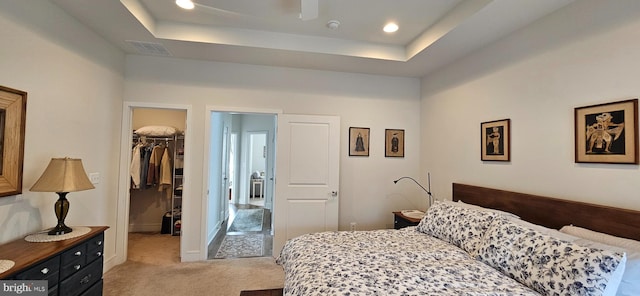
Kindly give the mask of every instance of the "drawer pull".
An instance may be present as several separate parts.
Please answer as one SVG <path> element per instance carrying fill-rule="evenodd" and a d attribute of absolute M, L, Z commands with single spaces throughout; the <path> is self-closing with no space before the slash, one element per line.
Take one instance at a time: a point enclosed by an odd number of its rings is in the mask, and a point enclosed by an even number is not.
<path fill-rule="evenodd" d="M 99 258 L 102 254 L 102 252 L 97 252 L 96 254 Z"/>
<path fill-rule="evenodd" d="M 80 281 L 81 284 L 85 284 L 89 283 L 89 282 L 91 278 L 91 274 L 86 275 L 88 276 L 83 277 Z"/>
<path fill-rule="evenodd" d="M 102 245 L 103 242 L 100 240 L 101 241 L 97 241 L 96 243 L 98 246 Z"/>
<path fill-rule="evenodd" d="M 48 273 L 50 270 L 49 269 L 45 267 L 45 269 L 44 267 L 41 271 L 42 274 L 48 274 Z"/>
<path fill-rule="evenodd" d="M 74 265 L 74 269 L 77 270 L 79 270 L 81 267 L 81 265 L 77 264 L 79 265 Z"/>
<path fill-rule="evenodd" d="M 82 252 L 80 251 L 78 251 L 73 254 L 76 256 L 81 256 L 82 254 Z"/>

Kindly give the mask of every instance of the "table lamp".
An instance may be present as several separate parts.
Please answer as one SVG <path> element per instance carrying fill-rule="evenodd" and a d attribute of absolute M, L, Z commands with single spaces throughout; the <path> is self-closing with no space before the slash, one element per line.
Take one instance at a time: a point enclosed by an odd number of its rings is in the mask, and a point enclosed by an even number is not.
<path fill-rule="evenodd" d="M 54 208 L 58 222 L 56 226 L 47 233 L 50 235 L 61 235 L 67 233 L 71 233 L 72 229 L 64 224 L 65 219 L 69 209 L 69 202 L 66 198 L 67 193 L 71 192 L 91 189 L 95 188 L 89 179 L 83 167 L 81 159 L 66 158 L 52 158 L 48 166 L 42 175 L 30 189 L 30 191 L 39 192 L 55 192 L 60 196 L 56 202 Z"/>

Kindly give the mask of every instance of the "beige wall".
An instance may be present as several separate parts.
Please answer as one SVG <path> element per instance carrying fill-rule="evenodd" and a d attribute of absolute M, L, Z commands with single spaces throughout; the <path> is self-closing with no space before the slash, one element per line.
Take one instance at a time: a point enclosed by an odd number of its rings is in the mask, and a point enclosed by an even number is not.
<path fill-rule="evenodd" d="M 93 190 L 69 193 L 70 209 L 65 223 L 70 226 L 91 225 L 104 225 L 112 227 L 106 232 L 105 265 L 110 265 L 115 254 L 115 225 L 117 206 L 117 181 L 120 140 L 119 136 L 122 108 L 124 55 L 117 49 L 64 13 L 48 1 L 0 1 L 0 34 L 2 41 L 0 52 L 0 84 L 28 92 L 26 122 L 23 194 L 0 198 L 0 243 L 22 238 L 26 234 L 53 227 L 56 223 L 53 205 L 57 198 L 56 193 L 30 192 L 29 189 L 42 173 L 51 158 L 68 156 L 82 159 L 87 173 L 100 173 L 100 181 Z"/>
<path fill-rule="evenodd" d="M 592 164 L 574 163 L 574 108 L 638 97 L 640 93 L 640 45 L 640 1 L 610 1 L 578 1 L 505 39 L 457 62 L 422 80 L 422 167 L 432 171 L 434 190 L 438 198 L 450 198 L 452 182 L 460 182 L 640 210 L 638 193 L 640 174 L 638 165 Z M 511 162 L 480 162 L 480 122 L 510 118 L 512 126 Z"/>
<path fill-rule="evenodd" d="M 176 128 L 180 131 L 184 131 L 186 126 L 186 112 L 182 110 L 159 109 L 155 108 L 135 108 L 133 111 L 132 126 L 134 130 L 146 126 L 160 125 L 161 126 L 168 126 Z"/>
<path fill-rule="evenodd" d="M 0 198 L 0 244 L 56 224 L 52 207 L 56 194 L 28 192 L 29 188 L 42 172 L 51 157 L 69 156 L 82 158 L 88 173 L 100 172 L 101 180 L 94 190 L 72 193 L 68 196 L 72 206 L 67 221 L 69 225 L 108 225 L 106 251 L 107 269 L 116 252 L 115 233 L 124 230 L 115 228 L 116 215 L 124 209 L 117 204 L 123 98 L 129 102 L 188 106 L 193 140 L 190 148 L 193 202 L 190 206 L 192 229 L 184 230 L 183 251 L 198 257 L 202 251 L 201 233 L 205 223 L 201 213 L 205 151 L 204 134 L 208 106 L 217 106 L 277 110 L 287 113 L 337 115 L 341 117 L 341 178 L 340 229 L 348 229 L 349 222 L 358 222 L 361 230 L 392 226 L 391 211 L 406 208 L 424 208 L 422 192 L 411 186 L 393 185 L 392 180 L 403 175 L 421 176 L 426 181 L 426 171 L 431 172 L 433 190 L 437 198 L 450 198 L 451 182 L 461 182 L 638 209 L 637 184 L 640 177 L 637 165 L 577 164 L 573 161 L 573 109 L 577 107 L 637 97 L 640 92 L 640 38 L 640 2 L 632 0 L 602 1 L 578 1 L 564 9 L 423 79 L 402 78 L 137 56 L 123 57 L 122 53 L 47 1 L 0 1 L 0 34 L 3 38 L 0 79 L 3 85 L 28 91 L 23 195 Z M 480 162 L 479 123 L 503 118 L 512 119 L 512 161 L 508 163 Z M 348 129 L 352 126 L 371 127 L 371 154 L 367 158 L 347 156 Z M 406 158 L 384 158 L 384 128 L 406 129 Z"/>
<path fill-rule="evenodd" d="M 420 88 L 418 79 L 270 67 L 139 56 L 127 56 L 125 100 L 142 104 L 173 104 L 177 102 L 189 105 L 193 111 L 188 116 L 193 124 L 187 136 L 192 136 L 192 146 L 188 149 L 191 155 L 185 155 L 185 172 L 190 174 L 191 196 L 185 196 L 183 207 L 183 226 L 182 251 L 183 258 L 203 258 L 204 252 L 201 234 L 206 221 L 202 213 L 204 193 L 206 186 L 202 172 L 206 171 L 203 162 L 206 146 L 204 133 L 208 118 L 205 111 L 210 106 L 214 106 L 272 110 L 280 110 L 284 113 L 300 114 L 336 115 L 341 117 L 340 201 L 339 229 L 348 230 L 350 221 L 358 223 L 360 229 L 372 229 L 392 227 L 393 221 L 392 211 L 409 208 L 425 208 L 426 200 L 417 187 L 409 184 L 393 185 L 393 180 L 404 175 L 419 175 L 420 156 L 418 147 L 420 139 L 419 121 L 420 103 Z M 348 128 L 353 127 L 369 127 L 371 131 L 370 157 L 348 157 Z M 385 158 L 384 153 L 384 132 L 386 128 L 405 129 L 406 149 L 404 158 Z M 189 156 L 193 160 L 190 168 L 186 167 Z"/>

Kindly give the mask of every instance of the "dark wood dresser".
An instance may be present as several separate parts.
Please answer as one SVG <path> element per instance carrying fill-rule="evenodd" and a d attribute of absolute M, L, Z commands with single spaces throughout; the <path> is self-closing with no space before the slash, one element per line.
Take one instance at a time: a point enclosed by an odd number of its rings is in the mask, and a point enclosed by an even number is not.
<path fill-rule="evenodd" d="M 23 239 L 19 239 L 0 246 L 0 258 L 15 261 L 15 266 L 0 275 L 0 279 L 11 280 L 48 280 L 48 296 L 87 296 L 102 295 L 102 283 L 104 240 L 104 231 L 109 227 L 101 226 L 99 227 L 90 227 L 90 232 L 82 236 L 54 242 L 28 242 Z"/>

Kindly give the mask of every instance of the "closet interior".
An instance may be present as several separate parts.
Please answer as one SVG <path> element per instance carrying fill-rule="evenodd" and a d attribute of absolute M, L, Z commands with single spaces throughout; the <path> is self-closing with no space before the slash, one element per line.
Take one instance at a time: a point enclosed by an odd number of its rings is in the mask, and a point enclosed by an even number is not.
<path fill-rule="evenodd" d="M 152 136 L 141 135 L 134 131 L 133 136 L 133 142 L 134 144 L 132 156 L 131 171 L 132 182 L 131 186 L 132 192 L 132 198 L 136 190 L 144 191 L 145 190 L 157 191 L 158 197 L 170 200 L 166 203 L 167 211 L 162 215 L 160 234 L 180 235 L 182 210 L 183 163 L 184 151 L 184 135 L 176 133 L 172 135 L 160 136 Z"/>
<path fill-rule="evenodd" d="M 184 176 L 184 124 L 187 112 L 182 111 L 158 109 L 142 109 L 134 109 L 133 118 L 132 145 L 132 157 L 130 165 L 130 193 L 129 232 L 145 233 L 176 236 L 180 236 L 182 230 L 181 225 Z"/>

